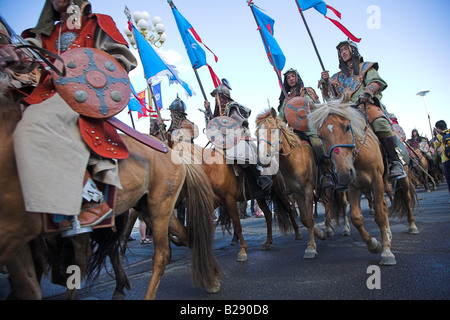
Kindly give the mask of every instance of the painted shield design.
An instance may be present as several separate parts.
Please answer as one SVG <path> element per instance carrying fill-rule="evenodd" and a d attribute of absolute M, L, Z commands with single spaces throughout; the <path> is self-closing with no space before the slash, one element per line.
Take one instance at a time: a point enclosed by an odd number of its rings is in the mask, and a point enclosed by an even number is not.
<path fill-rule="evenodd" d="M 66 69 L 66 76 L 60 77 L 54 73 L 52 75 L 54 84 L 57 91 L 73 110 L 82 115 L 93 118 L 108 118 L 117 114 L 125 108 L 129 102 L 131 89 L 128 75 L 124 68 L 110 55 L 103 51 L 93 48 L 76 48 L 67 51 L 61 55 Z M 58 69 L 62 69 L 62 61 L 56 61 L 55 65 Z"/>
<path fill-rule="evenodd" d="M 241 129 L 238 124 L 235 120 L 229 117 L 225 116 L 221 116 L 213 118 L 209 121 L 206 127 L 206 134 L 210 142 L 217 147 L 223 149 L 228 149 L 236 145 L 240 141 L 241 137 Z"/>
<path fill-rule="evenodd" d="M 294 97 L 287 100 L 285 106 L 285 114 L 288 124 L 296 130 L 300 131 L 304 131 L 308 130 L 308 122 L 307 115 L 310 111 L 309 107 L 308 102 L 305 98 L 301 97 Z"/>

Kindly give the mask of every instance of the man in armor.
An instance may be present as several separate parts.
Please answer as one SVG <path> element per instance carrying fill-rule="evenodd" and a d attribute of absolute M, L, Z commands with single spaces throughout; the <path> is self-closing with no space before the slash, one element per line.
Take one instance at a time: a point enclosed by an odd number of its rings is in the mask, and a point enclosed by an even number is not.
<path fill-rule="evenodd" d="M 53 214 L 53 222 L 57 223 L 60 231 L 69 230 L 78 225 L 74 219 L 75 215 L 81 227 L 79 232 L 87 232 L 104 220 L 112 215 L 112 211 L 94 182 L 94 179 L 106 184 L 121 188 L 116 159 L 102 159 L 93 154 L 81 137 L 78 124 L 79 114 L 72 109 L 55 89 L 51 73 L 44 73 L 40 82 L 33 91 L 24 99 L 27 105 L 14 133 L 14 146 L 16 159 L 26 210 L 32 212 Z M 136 67 L 137 61 L 128 48 L 126 41 L 116 27 L 111 17 L 100 14 L 92 14 L 90 2 L 82 0 L 46 0 L 36 27 L 24 32 L 23 36 L 28 42 L 57 54 L 61 54 L 73 48 L 84 47 L 100 49 L 108 53 L 120 63 L 127 73 Z M 0 46 L 0 57 L 9 56 L 12 61 L 8 63 L 7 67 L 22 69 L 35 67 L 23 59 L 22 54 L 11 45 Z M 105 170 L 103 178 L 92 175 L 86 168 L 93 163 L 103 163 Z M 71 15 L 74 12 L 81 12 L 76 24 L 68 23 L 75 21 Z M 78 10 L 70 10 L 68 6 L 78 6 Z"/>
<path fill-rule="evenodd" d="M 225 158 L 233 160 L 237 160 L 239 164 L 244 160 L 245 164 L 242 164 L 242 168 L 248 173 L 256 177 L 256 184 L 264 191 L 268 191 L 274 182 L 267 175 L 261 175 L 261 168 L 256 162 L 256 145 L 251 140 L 251 135 L 248 120 L 251 113 L 250 109 L 234 101 L 231 97 L 230 93 L 231 87 L 229 83 L 226 79 L 222 79 L 222 83 L 211 92 L 211 94 L 215 99 L 215 107 L 213 117 L 226 116 L 231 118 L 237 122 L 241 130 L 241 139 L 237 144 L 237 145 L 225 151 Z M 209 102 L 205 100 L 205 107 L 207 111 L 210 106 Z M 240 153 L 245 157 L 245 159 L 240 159 Z M 252 162 L 251 158 L 255 158 Z M 253 153 L 254 157 L 251 156 Z"/>
<path fill-rule="evenodd" d="M 328 100 L 332 99 L 331 89 L 335 96 L 345 102 L 353 102 L 366 116 L 373 130 L 379 139 L 388 159 L 389 165 L 389 172 L 388 176 L 389 180 L 405 178 L 406 174 L 403 167 L 404 163 L 395 137 L 390 124 L 386 116 L 381 107 L 382 92 L 387 86 L 386 82 L 378 75 L 378 63 L 370 62 L 364 62 L 363 58 L 359 53 L 356 43 L 349 41 L 342 41 L 336 46 L 338 54 L 340 71 L 329 78 L 329 71 L 322 71 L 320 85 L 324 99 Z"/>
<path fill-rule="evenodd" d="M 407 142 L 412 148 L 416 150 L 420 150 L 432 165 L 437 165 L 436 161 L 437 159 L 435 155 L 433 158 L 433 156 L 430 149 L 430 143 L 426 137 L 420 136 L 417 129 L 413 129 L 411 133 L 411 139 L 408 139 Z"/>
<path fill-rule="evenodd" d="M 287 100 L 282 90 L 280 96 L 278 109 L 280 118 L 287 122 L 286 115 L 286 105 L 288 100 L 294 97 L 304 97 L 307 101 L 309 110 L 314 110 L 314 104 L 320 102 L 318 97 L 314 89 L 310 87 L 305 87 L 300 75 L 298 71 L 292 68 L 284 74 L 283 86 L 288 94 Z M 295 133 L 303 140 L 308 141 L 312 147 L 315 159 L 322 173 L 322 176 L 320 180 L 323 188 L 334 187 L 335 185 L 331 176 L 324 172 L 331 172 L 326 169 L 327 163 L 320 139 L 315 132 L 313 132 L 307 128 L 306 130 L 301 130 L 298 128 L 293 128 Z"/>

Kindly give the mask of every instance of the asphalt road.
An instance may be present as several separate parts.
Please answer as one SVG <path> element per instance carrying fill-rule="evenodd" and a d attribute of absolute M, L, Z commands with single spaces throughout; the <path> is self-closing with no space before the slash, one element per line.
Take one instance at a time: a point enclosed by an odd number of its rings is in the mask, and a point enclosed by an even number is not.
<path fill-rule="evenodd" d="M 274 248 L 262 252 L 261 247 L 266 235 L 265 220 L 253 217 L 241 220 L 248 247 L 248 262 L 236 262 L 239 247 L 230 245 L 231 235 L 216 229 L 215 253 L 223 272 L 220 292 L 210 295 L 202 288 L 192 286 L 189 273 L 190 254 L 188 249 L 172 246 L 172 258 L 161 281 L 156 300 L 178 300 L 178 304 L 172 305 L 179 314 L 184 306 L 211 305 L 215 307 L 218 302 L 223 315 L 225 301 L 238 301 L 248 304 L 252 301 L 259 301 L 259 305 L 269 300 L 444 300 L 450 299 L 450 207 L 448 191 L 444 182 L 436 190 L 428 193 L 418 188 L 419 205 L 415 216 L 420 235 L 409 235 L 407 221 L 390 220 L 393 236 L 392 251 L 397 261 L 397 266 L 378 266 L 380 255 L 368 252 L 357 231 L 352 225 L 351 236 L 341 236 L 342 226 L 336 227 L 335 235 L 323 241 L 316 239 L 319 256 L 311 260 L 302 259 L 306 245 L 307 230 L 302 226 L 303 240 L 294 240 L 293 234 L 284 237 L 274 230 Z M 153 245 L 142 245 L 137 241 L 131 241 L 124 263 L 133 288 L 126 292 L 126 300 L 139 300 L 143 298 L 151 275 L 151 257 L 153 253 Z M 110 269 L 88 287 L 85 283 L 76 296 L 80 300 L 110 300 L 115 284 Z M 52 284 L 45 278 L 42 285 L 44 299 L 61 300 L 65 289 Z M 379 230 L 369 212 L 366 199 L 362 199 L 364 224 L 369 233 L 379 239 Z M 0 275 L 0 299 L 4 299 L 8 292 L 7 275 Z M 316 221 L 323 229 L 323 208 L 319 206 L 319 216 Z M 368 283 L 377 284 L 379 288 L 368 288 Z M 140 239 L 136 228 L 131 236 Z M 371 268 L 375 268 L 377 272 L 373 273 Z"/>

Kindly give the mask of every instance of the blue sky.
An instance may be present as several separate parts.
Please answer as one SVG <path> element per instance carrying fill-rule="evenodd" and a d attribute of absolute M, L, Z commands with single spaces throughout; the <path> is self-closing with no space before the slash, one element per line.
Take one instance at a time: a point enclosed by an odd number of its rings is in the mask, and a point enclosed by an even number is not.
<path fill-rule="evenodd" d="M 424 100 L 415 93 L 428 88 L 431 92 L 426 96 L 432 127 L 437 120 L 443 119 L 450 125 L 449 108 L 446 100 L 450 90 L 448 54 L 450 47 L 448 40 L 450 33 L 448 14 L 450 10 L 450 1 L 438 0 L 423 1 L 361 0 L 345 1 L 329 0 L 325 2 L 342 13 L 341 23 L 362 40 L 359 44 L 359 50 L 366 61 L 379 62 L 379 74 L 389 85 L 384 92 L 382 101 L 391 113 L 395 113 L 408 137 L 415 127 L 424 135 L 430 136 L 430 132 Z M 250 9 L 244 0 L 219 1 L 215 0 L 174 0 L 175 5 L 196 30 L 206 45 L 220 58 L 216 64 L 207 50 L 207 60 L 219 77 L 228 79 L 232 87 L 231 95 L 234 100 L 252 109 L 250 121 L 253 129 L 256 115 L 267 109 L 268 105 L 277 108 L 280 91 L 276 75 L 268 61 Z M 166 28 L 167 40 L 161 50 L 179 70 L 181 78 L 194 88 L 196 96 L 187 99 L 180 85 L 169 85 L 167 80 L 162 80 L 162 96 L 164 108 L 168 107 L 178 93 L 187 105 L 188 118 L 196 123 L 202 131 L 205 125 L 203 115 L 197 109 L 203 107 L 203 98 L 170 9 L 166 0 L 108 0 L 91 0 L 93 11 L 110 15 L 114 18 L 120 31 L 126 26 L 126 19 L 123 10 L 126 4 L 131 11 L 147 11 L 151 17 L 160 15 Z M 306 86 L 317 88 L 321 68 L 296 6 L 295 0 L 254 0 L 255 4 L 275 20 L 275 37 L 284 53 L 287 61 L 283 73 L 290 68 L 298 69 Z M 346 39 L 345 35 L 313 8 L 304 12 L 325 67 L 332 74 L 338 71 L 338 61 L 335 47 L 341 41 Z M 0 0 L 1 14 L 17 32 L 36 25 L 44 1 L 19 0 L 11 1 Z M 213 105 L 213 98 L 208 94 L 214 89 L 207 67 L 202 67 L 198 71 L 209 100 Z M 131 80 L 138 92 L 146 88 L 142 72 L 138 69 L 131 74 Z M 134 115 L 136 127 L 139 131 L 148 132 L 148 119 L 140 120 Z M 125 112 L 118 117 L 131 125 L 130 118 Z M 195 142 L 203 145 L 207 138 L 202 134 Z M 162 116 L 169 119 L 169 111 L 162 110 Z M 369 23 L 374 21 L 380 22 L 374 26 Z"/>

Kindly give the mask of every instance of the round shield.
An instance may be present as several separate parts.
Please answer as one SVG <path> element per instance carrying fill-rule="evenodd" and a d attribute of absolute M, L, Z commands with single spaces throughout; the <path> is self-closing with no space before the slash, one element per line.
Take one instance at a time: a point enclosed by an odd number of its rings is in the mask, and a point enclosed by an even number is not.
<path fill-rule="evenodd" d="M 172 139 L 175 141 L 189 141 L 198 137 L 199 135 L 198 126 L 190 121 L 186 119 L 180 123 L 180 125 L 178 129 L 173 130 L 172 135 Z"/>
<path fill-rule="evenodd" d="M 307 115 L 310 111 L 307 99 L 300 97 L 294 97 L 286 99 L 285 110 L 285 116 L 288 124 L 296 130 L 300 131 L 304 131 L 308 130 L 308 122 Z"/>
<path fill-rule="evenodd" d="M 206 134 L 210 142 L 217 147 L 223 149 L 228 149 L 236 145 L 240 141 L 241 137 L 241 129 L 238 124 L 235 120 L 229 117 L 225 116 L 221 116 L 213 118 L 209 121 L 206 127 Z"/>
<path fill-rule="evenodd" d="M 427 153 L 425 152 L 430 152 L 430 148 L 427 142 L 423 141 L 422 140 L 419 144 L 419 147 L 422 152 Z"/>
<path fill-rule="evenodd" d="M 63 78 L 54 73 L 52 75 L 54 84 L 57 91 L 73 110 L 82 115 L 93 118 L 108 118 L 117 114 L 125 108 L 129 102 L 131 89 L 128 75 L 124 68 L 110 55 L 103 51 L 93 48 L 76 48 L 67 51 L 61 55 L 66 69 L 66 74 Z M 61 70 L 63 62 L 56 60 L 55 67 Z"/>

